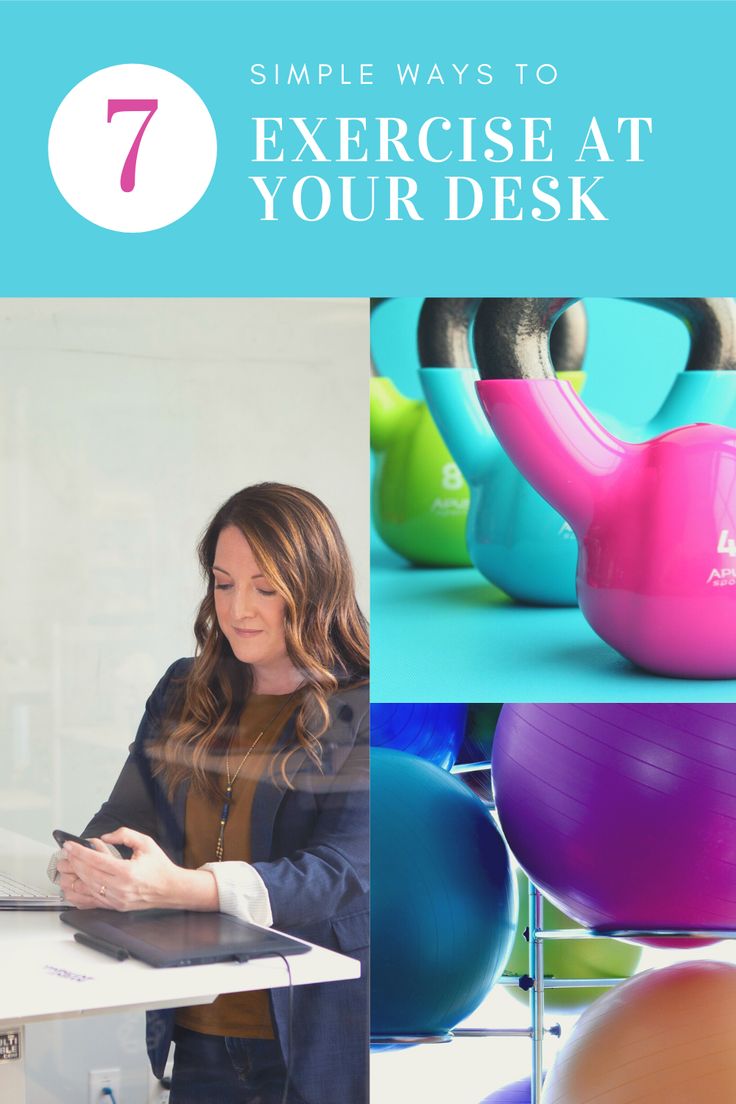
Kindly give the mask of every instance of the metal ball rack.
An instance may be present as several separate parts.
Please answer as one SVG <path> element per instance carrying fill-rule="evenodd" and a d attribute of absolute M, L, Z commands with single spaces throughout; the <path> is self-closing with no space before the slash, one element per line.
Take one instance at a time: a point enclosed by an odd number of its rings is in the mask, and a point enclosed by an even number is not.
<path fill-rule="evenodd" d="M 504 976 L 496 983 L 510 987 L 517 986 L 528 993 L 531 1025 L 527 1028 L 456 1028 L 445 1033 L 420 1035 L 373 1035 L 370 1041 L 379 1045 L 400 1045 L 449 1043 L 458 1038 L 484 1038 L 525 1037 L 531 1040 L 532 1048 L 531 1059 L 530 1104 L 541 1104 L 543 1077 L 544 1040 L 546 1035 L 560 1037 L 562 1032 L 559 1024 L 545 1025 L 545 991 L 551 989 L 578 988 L 609 988 L 620 984 L 625 978 L 576 979 L 544 977 L 544 941 L 582 940 L 602 938 L 636 939 L 641 938 L 736 940 L 736 929 L 703 929 L 697 930 L 628 928 L 600 930 L 582 928 L 545 930 L 543 926 L 543 894 L 529 879 L 529 925 L 524 933 L 529 945 L 529 973 L 520 977 Z M 480 771 L 490 771 L 490 761 L 454 765 L 450 773 L 457 775 Z M 484 801 L 490 812 L 496 808 L 492 801 Z"/>

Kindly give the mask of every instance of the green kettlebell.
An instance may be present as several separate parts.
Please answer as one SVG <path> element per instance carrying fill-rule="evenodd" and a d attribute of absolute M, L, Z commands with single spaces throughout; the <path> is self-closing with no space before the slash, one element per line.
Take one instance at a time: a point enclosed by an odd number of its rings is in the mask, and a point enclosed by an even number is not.
<path fill-rule="evenodd" d="M 581 940 L 548 940 L 544 942 L 544 978 L 594 979 L 599 978 L 628 978 L 637 970 L 642 952 L 642 947 L 614 939 L 598 938 Z M 517 870 L 517 886 L 519 898 L 519 916 L 512 949 L 505 970 L 505 975 L 526 975 L 529 969 L 529 944 L 523 934 L 529 923 L 529 880 L 521 870 Z M 548 1010 L 569 1014 L 580 1012 L 605 993 L 607 988 L 545 989 L 545 1006 Z M 547 929 L 573 929 L 581 926 L 543 897 L 543 927 Z M 519 988 L 508 987 L 513 996 L 527 1003 L 529 995 Z"/>
<path fill-rule="evenodd" d="M 465 534 L 470 498 L 469 488 L 440 434 L 425 402 L 405 397 L 388 378 L 381 377 L 372 365 L 373 377 L 370 384 L 370 440 L 376 459 L 372 498 L 373 519 L 376 530 L 390 548 L 413 563 L 426 566 L 466 567 L 471 565 Z M 371 327 L 376 325 L 376 309 L 386 300 L 374 298 L 371 302 Z"/>

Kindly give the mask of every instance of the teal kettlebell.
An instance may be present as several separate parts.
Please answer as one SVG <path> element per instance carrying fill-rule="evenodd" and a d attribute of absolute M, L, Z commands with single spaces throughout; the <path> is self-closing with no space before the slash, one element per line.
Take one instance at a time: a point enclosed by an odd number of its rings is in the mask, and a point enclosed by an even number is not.
<path fill-rule="evenodd" d="M 637 301 L 675 314 L 686 326 L 691 341 L 686 367 L 677 374 L 667 395 L 659 410 L 649 422 L 639 425 L 627 425 L 612 427 L 604 417 L 604 424 L 629 442 L 644 442 L 680 426 L 696 423 L 713 423 L 736 428 L 736 298 L 693 298 L 689 299 L 641 299 Z"/>
<path fill-rule="evenodd" d="M 576 604 L 575 573 L 578 546 L 571 528 L 520 475 L 498 443 L 479 404 L 475 391 L 476 374 L 470 349 L 470 331 L 481 299 L 426 299 L 420 315 L 418 335 L 421 383 L 432 415 L 470 487 L 470 507 L 467 519 L 467 544 L 473 564 L 491 582 L 520 602 L 550 606 Z M 580 391 L 586 379 L 582 369 L 587 337 L 587 317 L 580 303 L 578 310 L 568 309 L 553 329 L 549 349 L 559 378 L 568 380 Z"/>
<path fill-rule="evenodd" d="M 372 509 L 375 528 L 388 546 L 414 564 L 429 566 L 471 566 L 466 538 L 466 525 L 470 502 L 469 487 L 443 439 L 425 402 L 405 397 L 390 379 L 379 375 L 373 364 L 370 388 L 370 438 L 376 461 L 372 492 Z M 385 300 L 371 300 L 371 326 L 376 325 L 376 311 Z"/>

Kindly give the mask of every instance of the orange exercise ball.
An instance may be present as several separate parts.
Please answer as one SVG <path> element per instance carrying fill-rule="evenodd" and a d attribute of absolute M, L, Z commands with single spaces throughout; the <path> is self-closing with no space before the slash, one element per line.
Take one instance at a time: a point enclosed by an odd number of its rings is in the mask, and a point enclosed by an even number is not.
<path fill-rule="evenodd" d="M 701 1101 L 716 1104 L 736 1104 L 736 965 L 709 961 L 691 961 L 635 976 L 596 1001 L 582 1016 L 546 1078 L 541 1104 L 693 1104 Z"/>

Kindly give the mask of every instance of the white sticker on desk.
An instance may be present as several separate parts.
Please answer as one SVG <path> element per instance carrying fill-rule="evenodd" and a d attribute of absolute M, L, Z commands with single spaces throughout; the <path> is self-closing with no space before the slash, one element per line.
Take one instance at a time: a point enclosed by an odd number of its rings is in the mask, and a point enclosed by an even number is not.
<path fill-rule="evenodd" d="M 19 1060 L 21 1056 L 20 1049 L 20 1032 L 12 1030 L 0 1033 L 0 1062 Z"/>
<path fill-rule="evenodd" d="M 73 972 L 66 969 L 46 964 L 44 967 L 45 972 L 64 979 L 77 982 L 84 982 L 94 980 L 93 976 L 84 975 Z"/>

